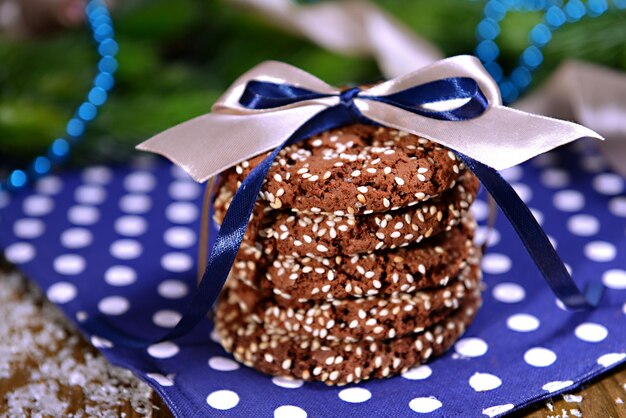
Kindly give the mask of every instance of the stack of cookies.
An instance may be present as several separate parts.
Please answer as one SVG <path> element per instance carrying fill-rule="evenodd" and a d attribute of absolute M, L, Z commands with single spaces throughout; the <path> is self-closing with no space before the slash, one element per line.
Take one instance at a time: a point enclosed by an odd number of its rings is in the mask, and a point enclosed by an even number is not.
<path fill-rule="evenodd" d="M 479 187 L 478 181 L 451 151 L 440 145 L 405 132 L 383 127 L 355 124 L 323 133 L 282 150 L 271 168 L 258 199 L 242 245 L 217 307 L 215 324 L 223 346 L 241 362 L 269 374 L 287 376 L 339 385 L 398 374 L 445 352 L 465 330 L 481 303 L 479 253 L 473 242 L 476 225 L 469 209 Z M 214 219 L 220 223 L 236 190 L 245 177 L 266 155 L 262 155 L 239 165 L 223 175 L 214 202 Z"/>

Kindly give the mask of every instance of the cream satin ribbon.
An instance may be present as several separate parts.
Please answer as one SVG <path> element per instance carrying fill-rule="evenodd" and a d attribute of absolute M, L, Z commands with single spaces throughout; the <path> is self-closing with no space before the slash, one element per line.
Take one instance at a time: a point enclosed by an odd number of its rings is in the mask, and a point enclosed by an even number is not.
<path fill-rule="evenodd" d="M 576 121 L 590 128 L 604 136 L 608 139 L 600 144 L 600 149 L 613 169 L 626 178 L 626 73 L 596 65 L 578 61 L 567 61 L 557 69 L 547 82 L 521 101 L 516 103 L 515 107 L 523 110 Z"/>
<path fill-rule="evenodd" d="M 364 116 L 382 125 L 398 129 L 439 143 L 499 170 L 519 164 L 537 155 L 582 137 L 603 138 L 592 130 L 573 123 L 532 114 L 502 106 L 497 85 L 477 59 L 471 56 L 459 56 L 442 60 L 402 76 L 361 91 L 354 99 L 354 104 Z M 169 129 L 138 145 L 138 149 L 161 154 L 180 166 L 198 182 L 202 182 L 241 162 L 274 148 L 286 140 L 306 121 L 323 110 L 338 104 L 340 99 L 336 96 L 308 100 L 269 109 L 249 109 L 238 103 L 248 81 L 256 80 L 290 84 L 325 94 L 339 95 L 340 90 L 299 69 L 283 63 L 269 61 L 258 65 L 238 79 L 214 105 L 212 113 L 200 116 Z M 476 81 L 488 101 L 488 108 L 479 117 L 464 121 L 446 121 L 425 117 L 388 104 L 368 99 L 363 96 L 384 96 L 426 83 L 451 77 L 469 77 Z"/>

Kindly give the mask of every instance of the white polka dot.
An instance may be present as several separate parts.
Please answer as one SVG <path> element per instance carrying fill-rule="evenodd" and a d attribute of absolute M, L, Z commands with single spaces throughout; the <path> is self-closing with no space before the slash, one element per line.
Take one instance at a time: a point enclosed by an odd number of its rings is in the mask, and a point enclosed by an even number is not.
<path fill-rule="evenodd" d="M 432 397 L 421 397 L 412 399 L 409 403 L 409 408 L 415 412 L 422 413 L 429 413 L 435 411 L 443 406 L 441 402 L 437 398 L 430 396 Z"/>
<path fill-rule="evenodd" d="M 192 200 L 196 198 L 200 194 L 201 188 L 197 183 L 188 181 L 175 181 L 170 184 L 168 191 L 171 198 L 175 200 Z"/>
<path fill-rule="evenodd" d="M 183 169 L 180 167 L 176 165 L 172 165 L 170 171 L 172 177 L 176 179 L 189 181 L 193 181 L 189 174 Z"/>
<path fill-rule="evenodd" d="M 50 197 L 42 195 L 32 195 L 25 198 L 23 202 L 23 212 L 28 216 L 44 216 L 50 213 L 54 208 L 54 201 Z"/>
<path fill-rule="evenodd" d="M 104 276 L 105 281 L 110 285 L 115 286 L 126 286 L 131 284 L 135 282 L 137 277 L 135 270 L 128 266 L 116 265 L 117 266 L 112 266 L 107 269 Z"/>
<path fill-rule="evenodd" d="M 551 236 L 547 235 L 548 239 L 555 250 L 557 249 L 557 246 L 558 244 L 555 238 Z"/>
<path fill-rule="evenodd" d="M 181 281 L 177 280 L 165 280 L 159 284 L 157 290 L 160 296 L 169 299 L 177 299 L 182 298 L 186 296 L 188 292 L 188 286 Z"/>
<path fill-rule="evenodd" d="M 290 405 L 284 405 L 277 408 L 274 412 L 274 418 L 307 418 L 307 412 L 302 409 L 296 406 Z"/>
<path fill-rule="evenodd" d="M 138 171 L 127 175 L 124 179 L 124 186 L 127 191 L 134 193 L 145 193 L 149 192 L 153 190 L 156 184 L 156 179 L 152 173 L 144 171 Z"/>
<path fill-rule="evenodd" d="M 221 342 L 220 336 L 219 335 L 216 329 L 215 328 L 211 330 L 210 335 L 211 340 L 216 343 L 220 344 Z"/>
<path fill-rule="evenodd" d="M 604 173 L 596 176 L 593 180 L 593 187 L 598 193 L 606 195 L 614 195 L 622 193 L 624 189 L 624 184 L 623 180 L 619 175 L 611 173 Z"/>
<path fill-rule="evenodd" d="M 32 244 L 23 242 L 17 242 L 6 247 L 4 254 L 6 259 L 10 262 L 14 264 L 21 264 L 26 263 L 30 261 L 35 257 L 36 253 L 36 249 Z"/>
<path fill-rule="evenodd" d="M 535 367 L 545 367 L 549 366 L 555 362 L 557 358 L 556 354 L 552 351 L 548 349 L 540 347 L 535 347 L 526 351 L 524 355 L 524 361 L 528 364 Z"/>
<path fill-rule="evenodd" d="M 68 282 L 61 281 L 54 284 L 49 287 L 46 292 L 47 297 L 51 302 L 59 304 L 64 304 L 69 302 L 75 298 L 77 294 L 77 290 L 76 286 Z"/>
<path fill-rule="evenodd" d="M 597 234 L 600 228 L 600 224 L 598 220 L 594 217 L 590 215 L 582 214 L 578 214 L 569 218 L 567 225 L 568 230 L 573 234 L 581 236 L 591 236 Z"/>
<path fill-rule="evenodd" d="M 494 375 L 487 373 L 477 373 L 479 372 L 473 374 L 469 380 L 470 386 L 477 392 L 483 392 L 492 390 L 498 388 L 502 383 L 501 379 Z"/>
<path fill-rule="evenodd" d="M 59 193 L 63 188 L 63 182 L 58 176 L 54 176 L 50 175 L 40 179 L 36 181 L 35 188 L 38 193 L 50 195 L 55 195 Z"/>
<path fill-rule="evenodd" d="M 467 357 L 479 357 L 484 355 L 488 351 L 488 346 L 486 342 L 479 338 L 469 337 L 467 338 L 463 338 L 457 341 L 454 346 L 455 350 L 459 355 Z"/>
<path fill-rule="evenodd" d="M 7 207 L 10 203 L 11 199 L 9 193 L 5 191 L 0 190 L 0 209 Z"/>
<path fill-rule="evenodd" d="M 113 177 L 113 173 L 111 169 L 105 166 L 94 166 L 84 169 L 81 176 L 84 182 L 88 183 L 92 183 L 101 185 L 105 185 L 111 181 Z"/>
<path fill-rule="evenodd" d="M 45 224 L 41 220 L 34 218 L 23 218 L 16 221 L 13 225 L 13 232 L 16 237 L 24 239 L 33 239 L 38 237 L 42 235 L 45 231 Z"/>
<path fill-rule="evenodd" d="M 526 203 L 528 203 L 532 198 L 532 191 L 529 186 L 526 185 L 522 183 L 513 183 L 511 185 L 520 198 L 520 199 Z"/>
<path fill-rule="evenodd" d="M 553 201 L 553 205 L 558 209 L 562 211 L 570 212 L 574 212 L 580 210 L 584 207 L 585 203 L 585 199 L 582 193 L 575 190 L 563 190 L 554 194 Z"/>
<path fill-rule="evenodd" d="M 428 378 L 432 373 L 432 369 L 426 365 L 422 365 L 417 367 L 412 368 L 403 373 L 402 372 L 402 377 L 411 380 L 423 380 Z"/>
<path fill-rule="evenodd" d="M 193 265 L 193 259 L 188 255 L 184 253 L 177 252 L 173 252 L 164 255 L 161 259 L 161 266 L 166 270 L 172 272 L 179 273 L 188 271 L 192 269 Z"/>
<path fill-rule="evenodd" d="M 568 185 L 570 181 L 569 175 L 567 171 L 560 169 L 550 168 L 543 171 L 541 175 L 541 183 L 545 186 L 551 188 L 562 188 Z"/>
<path fill-rule="evenodd" d="M 497 253 L 489 253 L 484 256 L 482 262 L 482 267 L 485 272 L 491 274 L 502 274 L 507 272 L 511 269 L 512 263 L 509 257 L 503 254 Z"/>
<path fill-rule="evenodd" d="M 560 309 L 564 311 L 568 311 L 568 309 L 561 300 L 557 298 L 558 299 L 555 299 L 556 306 Z"/>
<path fill-rule="evenodd" d="M 79 311 L 77 312 L 76 313 L 76 318 L 78 322 L 83 322 L 87 320 L 88 318 L 88 314 L 84 311 Z"/>
<path fill-rule="evenodd" d="M 150 346 L 146 349 L 149 355 L 155 358 L 163 359 L 172 357 L 176 355 L 180 350 L 178 346 L 174 343 L 169 341 L 164 341 Z"/>
<path fill-rule="evenodd" d="M 172 227 L 166 230 L 164 234 L 164 239 L 165 243 L 171 247 L 176 248 L 188 248 L 194 245 L 196 241 L 196 235 L 195 231 L 189 228 L 185 227 L 180 227 Z"/>
<path fill-rule="evenodd" d="M 476 244 L 481 245 L 488 239 L 487 246 L 492 246 L 497 245 L 500 241 L 501 237 L 499 232 L 494 228 L 489 228 L 485 226 L 479 226 L 476 230 L 474 240 Z"/>
<path fill-rule="evenodd" d="M 604 285 L 609 288 L 620 290 L 626 289 L 626 270 L 614 269 L 606 271 L 603 275 L 602 280 Z"/>
<path fill-rule="evenodd" d="M 140 242 L 135 240 L 127 239 L 121 239 L 112 243 L 110 247 L 110 254 L 119 259 L 126 260 L 134 259 L 140 256 L 143 252 L 143 248 Z"/>
<path fill-rule="evenodd" d="M 239 402 L 239 396 L 234 391 L 228 390 L 218 390 L 208 395 L 207 400 L 208 405 L 216 409 L 222 410 L 226 410 L 234 408 Z"/>
<path fill-rule="evenodd" d="M 301 387 L 304 383 L 302 380 L 293 378 L 288 376 L 278 376 L 272 378 L 272 383 L 280 387 L 290 389 L 295 389 Z"/>
<path fill-rule="evenodd" d="M 208 364 L 212 369 L 220 371 L 233 371 L 239 369 L 239 364 L 235 361 L 229 358 L 220 356 L 215 356 L 208 359 Z"/>
<path fill-rule="evenodd" d="M 126 298 L 119 296 L 110 296 L 102 299 L 98 304 L 98 310 L 102 313 L 108 315 L 121 315 L 127 312 L 130 307 L 130 303 Z"/>
<path fill-rule="evenodd" d="M 113 343 L 109 340 L 99 336 L 93 335 L 90 339 L 92 345 L 97 348 L 111 348 L 113 347 Z"/>
<path fill-rule="evenodd" d="M 602 241 L 593 241 L 586 244 L 584 248 L 584 252 L 586 257 L 593 261 L 600 262 L 606 262 L 611 261 L 615 258 L 616 254 L 616 249 L 614 245 L 608 242 Z"/>
<path fill-rule="evenodd" d="M 609 211 L 616 216 L 622 217 L 626 217 L 626 197 L 619 196 L 619 197 L 612 198 L 609 202 Z"/>
<path fill-rule="evenodd" d="M 103 187 L 96 185 L 84 185 L 77 187 L 74 193 L 75 199 L 78 203 L 88 205 L 98 205 L 102 203 L 106 200 L 106 191 Z"/>
<path fill-rule="evenodd" d="M 127 215 L 116 219 L 114 226 L 115 231 L 119 234 L 125 236 L 136 237 L 141 235 L 145 233 L 147 229 L 148 225 L 146 220 L 142 217 L 133 215 Z"/>
<path fill-rule="evenodd" d="M 86 260 L 82 256 L 75 254 L 65 254 L 56 257 L 53 262 L 53 266 L 55 271 L 60 274 L 67 275 L 77 275 L 83 272 L 86 266 Z"/>
<path fill-rule="evenodd" d="M 524 288 L 519 285 L 515 283 L 510 283 L 500 283 L 495 286 L 492 291 L 493 297 L 497 300 L 504 303 L 516 303 L 522 301 L 525 297 L 525 292 Z"/>
<path fill-rule="evenodd" d="M 575 332 L 576 337 L 583 341 L 588 342 L 596 343 L 604 340 L 608 336 L 608 332 L 607 328 L 602 325 L 595 323 L 591 323 L 590 322 L 581 324 L 576 327 Z"/>
<path fill-rule="evenodd" d="M 499 172 L 502 177 L 509 182 L 512 182 L 519 181 L 523 175 L 523 169 L 518 165 L 519 166 L 515 166 L 505 169 L 499 171 Z"/>
<path fill-rule="evenodd" d="M 601 356 L 597 359 L 597 363 L 602 366 L 605 367 L 609 367 L 620 362 L 625 359 L 626 359 L 626 353 L 609 353 Z"/>
<path fill-rule="evenodd" d="M 120 199 L 119 206 L 122 211 L 129 214 L 143 214 L 147 212 L 151 209 L 152 201 L 150 197 L 146 195 L 138 194 L 127 194 Z"/>
<path fill-rule="evenodd" d="M 504 404 L 502 405 L 498 405 L 486 408 L 482 410 L 483 415 L 486 415 L 490 417 L 494 417 L 509 411 L 514 408 L 514 404 Z"/>
<path fill-rule="evenodd" d="M 60 238 L 61 244 L 66 248 L 70 249 L 74 249 L 83 248 L 90 245 L 93 241 L 93 237 L 91 232 L 88 229 L 77 227 L 65 230 L 61 233 Z"/>
<path fill-rule="evenodd" d="M 522 332 L 530 332 L 535 330 L 539 328 L 540 324 L 539 319 L 532 315 L 528 314 L 521 313 L 510 316 L 507 320 L 507 327 L 513 331 Z"/>
<path fill-rule="evenodd" d="M 146 376 L 151 379 L 155 381 L 158 384 L 163 387 L 169 387 L 174 385 L 174 384 L 173 380 L 159 373 L 147 373 Z"/>
<path fill-rule="evenodd" d="M 535 208 L 529 208 L 531 212 L 531 213 L 539 225 L 542 225 L 544 221 L 544 217 L 543 213 L 539 210 Z"/>
<path fill-rule="evenodd" d="M 184 202 L 176 202 L 167 206 L 166 211 L 166 216 L 169 221 L 173 223 L 187 224 L 193 222 L 197 219 L 198 215 L 198 207 L 192 203 Z"/>
<path fill-rule="evenodd" d="M 353 403 L 359 403 L 364 402 L 370 399 L 372 395 L 371 395 L 370 391 L 364 388 L 358 387 L 353 387 L 341 390 L 338 395 L 340 399 L 346 402 Z"/>
<path fill-rule="evenodd" d="M 483 221 L 487 219 L 489 212 L 489 205 L 483 200 L 478 199 L 469 207 L 472 213 L 477 221 Z"/>
<path fill-rule="evenodd" d="M 573 381 L 569 380 L 570 381 L 555 381 L 549 382 L 544 385 L 543 385 L 542 389 L 547 391 L 551 393 L 558 391 L 559 391 L 572 385 L 573 385 Z"/>
<path fill-rule="evenodd" d="M 98 209 L 94 207 L 90 206 L 72 206 L 68 211 L 68 220 L 72 223 L 76 225 L 82 225 L 82 226 L 95 224 L 100 219 L 100 213 Z"/>
<path fill-rule="evenodd" d="M 181 315 L 179 312 L 171 310 L 160 310 L 155 313 L 152 318 L 153 322 L 158 326 L 165 328 L 172 328 L 176 326 L 181 319 Z"/>

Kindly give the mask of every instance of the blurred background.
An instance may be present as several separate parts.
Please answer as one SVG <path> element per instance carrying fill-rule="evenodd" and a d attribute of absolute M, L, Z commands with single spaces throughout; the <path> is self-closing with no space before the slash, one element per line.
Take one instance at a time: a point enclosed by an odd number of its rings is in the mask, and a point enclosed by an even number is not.
<path fill-rule="evenodd" d="M 325 50 L 302 38 L 286 33 L 243 7 L 226 0 L 119 0 L 108 2 L 112 7 L 116 38 L 120 46 L 116 84 L 108 102 L 88 129 L 81 144 L 77 146 L 66 166 L 123 162 L 131 156 L 137 143 L 170 126 L 209 111 L 211 104 L 237 76 L 262 60 L 277 59 L 299 66 L 335 85 L 370 82 L 382 78 L 376 65 L 371 59 L 339 56 Z M 0 0 L 0 175 L 3 179 L 11 169 L 26 167 L 35 155 L 43 154 L 51 142 L 64 133 L 66 123 L 91 87 L 98 59 L 90 33 L 85 24 L 82 0 Z M 484 2 L 465 0 L 377 0 L 377 4 L 449 55 L 472 53 L 476 47 L 476 28 L 482 17 Z M 545 60 L 533 78 L 531 89 L 541 83 L 564 58 L 576 58 L 626 71 L 626 14 L 614 8 L 598 18 L 586 19 L 558 30 L 544 51 Z M 506 72 L 515 66 L 521 53 L 528 44 L 529 31 L 543 18 L 543 12 L 509 13 L 502 23 L 497 42 L 501 50 L 498 60 Z"/>

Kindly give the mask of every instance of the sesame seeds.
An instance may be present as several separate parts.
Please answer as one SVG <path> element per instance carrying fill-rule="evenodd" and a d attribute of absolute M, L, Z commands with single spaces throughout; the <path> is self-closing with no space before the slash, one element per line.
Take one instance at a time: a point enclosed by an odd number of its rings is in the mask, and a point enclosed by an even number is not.
<path fill-rule="evenodd" d="M 401 186 L 405 184 L 405 182 L 402 178 L 398 177 L 394 177 L 394 181 L 399 185 Z"/>

